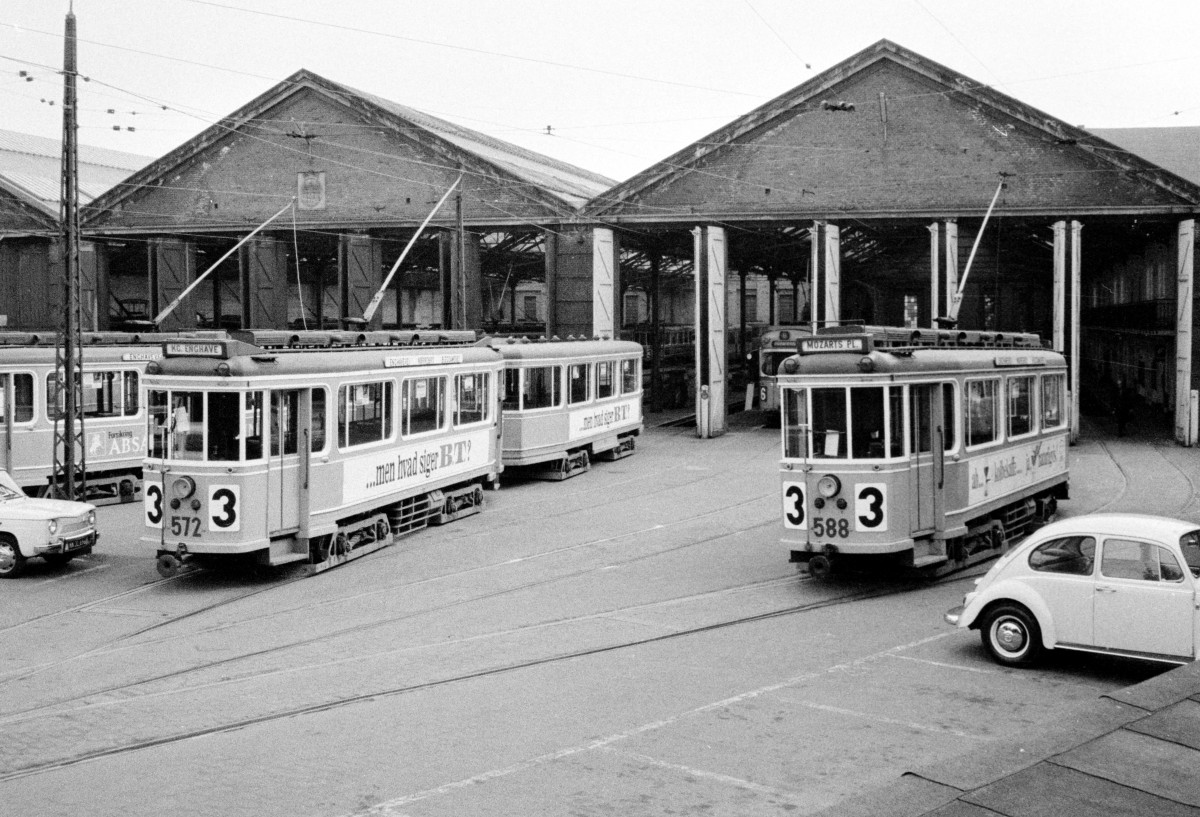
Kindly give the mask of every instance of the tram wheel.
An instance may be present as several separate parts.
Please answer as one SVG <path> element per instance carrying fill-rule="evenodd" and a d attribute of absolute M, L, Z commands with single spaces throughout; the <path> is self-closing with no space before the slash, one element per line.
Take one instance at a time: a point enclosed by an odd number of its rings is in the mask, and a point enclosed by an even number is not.
<path fill-rule="evenodd" d="M 1041 633 L 1035 618 L 1022 606 L 1015 604 L 1001 604 L 990 611 L 981 632 L 981 638 L 986 649 L 997 663 L 1007 666 L 1028 666 L 1036 660 L 1042 651 Z"/>
<path fill-rule="evenodd" d="M 0 578 L 15 578 L 23 572 L 26 558 L 22 555 L 17 541 L 8 535 L 0 535 Z"/>
<path fill-rule="evenodd" d="M 828 577 L 832 571 L 832 566 L 830 560 L 824 555 L 819 554 L 811 557 L 808 563 L 809 571 L 810 575 L 818 579 L 824 579 Z"/>
<path fill-rule="evenodd" d="M 177 575 L 180 569 L 181 564 L 178 558 L 172 554 L 168 553 L 164 553 L 159 555 L 156 562 L 156 569 L 160 576 L 164 578 L 171 578 Z"/>
<path fill-rule="evenodd" d="M 334 538 L 332 552 L 336 555 L 345 555 L 351 550 L 349 538 L 345 532 L 339 531 Z"/>
<path fill-rule="evenodd" d="M 390 526 L 386 520 L 381 519 L 376 522 L 375 531 L 376 541 L 384 541 L 390 534 Z"/>

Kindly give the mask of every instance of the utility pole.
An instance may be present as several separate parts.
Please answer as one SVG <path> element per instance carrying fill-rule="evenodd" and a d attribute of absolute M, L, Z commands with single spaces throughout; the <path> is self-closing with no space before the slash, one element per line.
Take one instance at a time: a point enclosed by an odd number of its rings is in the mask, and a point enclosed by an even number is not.
<path fill-rule="evenodd" d="M 86 494 L 86 471 L 82 417 L 81 326 L 78 190 L 78 171 L 76 81 L 76 22 L 71 3 L 65 23 L 62 178 L 60 212 L 63 234 L 64 297 L 61 332 L 56 343 L 56 361 L 59 411 L 55 412 L 53 479 L 52 491 L 61 499 L 82 500 Z"/>

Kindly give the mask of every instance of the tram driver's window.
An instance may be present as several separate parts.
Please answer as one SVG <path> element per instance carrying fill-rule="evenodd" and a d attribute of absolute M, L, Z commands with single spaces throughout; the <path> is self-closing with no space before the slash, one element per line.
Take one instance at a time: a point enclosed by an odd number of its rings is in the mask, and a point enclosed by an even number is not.
<path fill-rule="evenodd" d="M 239 427 L 241 394 L 234 392 L 210 392 L 209 396 L 208 429 L 208 459 L 215 461 L 235 461 L 239 459 Z M 258 396 L 257 409 L 257 421 L 247 428 L 246 459 L 261 459 L 262 452 L 261 392 L 253 392 L 247 395 L 249 413 L 252 404 L 249 402 L 254 396 Z"/>
<path fill-rule="evenodd" d="M 998 407 L 997 380 L 976 380 L 967 382 L 967 446 L 980 446 L 998 440 Z"/>
<path fill-rule="evenodd" d="M 943 421 L 944 451 L 948 452 L 953 450 L 957 444 L 957 412 L 958 402 L 956 398 L 956 392 L 955 383 L 945 381 L 942 385 L 943 403 Z"/>
<path fill-rule="evenodd" d="M 784 388 L 783 393 L 783 412 L 784 458 L 802 458 L 807 456 L 807 390 L 801 389 Z"/>
<path fill-rule="evenodd" d="M 1033 389 L 1035 377 L 1031 376 L 1021 376 L 1008 378 L 1008 437 L 1015 437 L 1030 433 L 1035 427 L 1033 413 Z"/>
<path fill-rule="evenodd" d="M 148 456 L 161 458 L 166 456 L 170 430 L 170 416 L 168 394 L 166 390 L 148 390 L 147 438 L 149 447 Z"/>
<path fill-rule="evenodd" d="M 311 451 L 315 453 L 324 450 L 326 441 L 327 408 L 326 393 L 324 389 L 313 389 L 311 395 Z"/>
<path fill-rule="evenodd" d="M 883 387 L 857 387 L 850 389 L 851 401 L 851 429 L 852 459 L 878 459 L 885 457 L 885 396 Z"/>
<path fill-rule="evenodd" d="M 813 388 L 812 393 L 812 409 L 811 422 L 814 458 L 845 458 L 847 454 L 847 421 L 846 390 L 842 388 Z"/>
<path fill-rule="evenodd" d="M 571 364 L 568 368 L 569 389 L 568 394 L 568 404 L 574 404 L 586 402 L 589 398 L 590 369 L 592 364 Z"/>
<path fill-rule="evenodd" d="M 18 423 L 31 421 L 33 416 L 33 376 L 25 373 L 18 373 L 11 375 L 13 396 L 12 421 Z M 6 392 L 4 388 L 6 376 L 0 374 L 0 421 L 5 421 L 8 416 L 9 408 L 6 404 Z"/>

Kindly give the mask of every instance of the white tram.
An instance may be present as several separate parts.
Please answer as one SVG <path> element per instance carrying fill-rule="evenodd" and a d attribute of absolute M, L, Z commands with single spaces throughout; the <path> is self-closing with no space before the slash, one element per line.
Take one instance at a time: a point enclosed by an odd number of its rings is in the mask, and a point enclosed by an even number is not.
<path fill-rule="evenodd" d="M 161 357 L 161 343 L 175 334 L 139 334 L 112 332 L 83 332 L 80 352 L 82 397 L 79 422 L 86 477 L 84 499 L 94 504 L 134 501 L 141 488 L 141 469 L 145 451 L 146 414 L 140 384 L 147 362 Z M 7 471 L 26 494 L 45 497 L 52 488 L 56 420 L 62 423 L 63 400 L 56 365 L 55 335 L 13 332 L 0 333 L 0 469 Z"/>
<path fill-rule="evenodd" d="M 758 381 L 758 405 L 760 410 L 777 418 L 779 410 L 779 392 L 777 374 L 783 361 L 796 353 L 798 338 L 812 334 L 806 326 L 772 326 L 763 331 L 759 339 L 757 351 Z"/>
<path fill-rule="evenodd" d="M 523 467 L 528 475 L 548 479 L 564 479 L 588 470 L 592 457 L 613 460 L 632 454 L 643 427 L 642 406 L 642 346 L 636 342 L 609 340 L 530 341 L 526 339 L 494 338 L 488 342 L 503 355 L 505 367 L 502 461 L 506 467 Z"/>
<path fill-rule="evenodd" d="M 214 560 L 240 557 L 264 566 L 303 561 L 315 573 L 390 544 L 395 536 L 477 512 L 482 506 L 484 484 L 495 486 L 503 466 L 499 457 L 501 355 L 492 348 L 474 346 L 474 333 L 344 333 L 231 332 L 227 340 L 166 342 L 162 361 L 149 366 L 146 378 L 150 448 L 144 463 L 146 542 L 156 549 L 159 574 L 171 576 L 191 557 Z"/>
<path fill-rule="evenodd" d="M 1009 541 L 1050 518 L 1068 493 L 1066 367 L 1063 356 L 1043 348 L 1037 335 L 838 326 L 798 340 L 798 354 L 786 360 L 779 371 L 782 431 L 781 489 L 784 543 L 794 562 L 807 562 L 813 575 L 823 575 L 839 564 L 859 557 L 890 558 L 895 565 L 935 573 L 998 555 Z"/>

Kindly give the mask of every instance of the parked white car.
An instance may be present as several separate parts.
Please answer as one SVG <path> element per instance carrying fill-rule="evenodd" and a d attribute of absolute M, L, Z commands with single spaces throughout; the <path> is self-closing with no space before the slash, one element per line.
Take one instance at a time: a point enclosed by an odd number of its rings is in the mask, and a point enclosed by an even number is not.
<path fill-rule="evenodd" d="M 999 664 L 1015 666 L 1032 664 L 1043 649 L 1069 649 L 1185 664 L 1200 656 L 1200 525 L 1170 518 L 1130 514 L 1092 514 L 1056 522 L 1041 529 L 1000 558 L 965 597 L 963 605 L 945 613 L 946 622 L 961 628 L 979 629 L 985 648 Z"/>
<path fill-rule="evenodd" d="M 27 558 L 40 557 L 53 564 L 65 564 L 76 556 L 91 552 L 97 540 L 95 505 L 79 502 L 27 497 L 6 471 L 0 471 L 0 578 L 12 578 L 22 574 Z"/>

